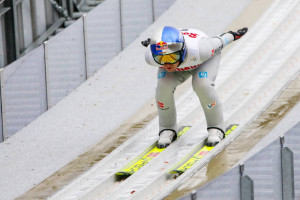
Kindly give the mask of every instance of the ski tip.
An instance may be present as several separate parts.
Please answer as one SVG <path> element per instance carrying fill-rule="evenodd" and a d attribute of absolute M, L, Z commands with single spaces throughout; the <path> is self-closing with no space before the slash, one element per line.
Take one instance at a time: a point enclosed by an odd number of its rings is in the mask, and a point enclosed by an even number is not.
<path fill-rule="evenodd" d="M 132 175 L 132 173 L 124 171 L 120 171 L 114 174 L 117 176 L 128 176 Z"/>
<path fill-rule="evenodd" d="M 180 174 L 184 173 L 184 171 L 178 170 L 176 170 L 176 169 L 169 172 L 171 174 L 175 174 L 182 175 Z"/>

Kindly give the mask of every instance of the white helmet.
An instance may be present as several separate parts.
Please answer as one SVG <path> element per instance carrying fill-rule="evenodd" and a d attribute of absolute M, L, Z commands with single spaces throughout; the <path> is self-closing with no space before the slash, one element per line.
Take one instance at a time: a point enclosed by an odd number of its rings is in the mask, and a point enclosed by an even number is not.
<path fill-rule="evenodd" d="M 180 65 L 184 60 L 186 56 L 186 50 L 184 38 L 180 31 L 177 29 L 173 27 L 169 26 L 165 26 L 154 33 L 151 38 L 150 46 L 153 58 L 154 58 L 155 62 L 161 65 L 163 65 L 167 63 L 173 64 L 179 62 Z"/>

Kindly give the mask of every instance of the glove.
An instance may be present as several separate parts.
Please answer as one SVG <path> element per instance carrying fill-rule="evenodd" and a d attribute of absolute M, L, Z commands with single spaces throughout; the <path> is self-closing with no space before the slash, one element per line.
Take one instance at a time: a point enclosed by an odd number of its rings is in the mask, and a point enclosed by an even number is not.
<path fill-rule="evenodd" d="M 231 33 L 233 35 L 234 39 L 234 40 L 238 40 L 240 38 L 245 34 L 247 34 L 245 33 L 249 30 L 248 29 L 247 27 L 240 29 L 236 32 L 230 31 L 227 33 Z"/>
<path fill-rule="evenodd" d="M 142 45 L 146 47 L 150 44 L 151 39 L 149 37 L 148 39 L 141 42 Z"/>

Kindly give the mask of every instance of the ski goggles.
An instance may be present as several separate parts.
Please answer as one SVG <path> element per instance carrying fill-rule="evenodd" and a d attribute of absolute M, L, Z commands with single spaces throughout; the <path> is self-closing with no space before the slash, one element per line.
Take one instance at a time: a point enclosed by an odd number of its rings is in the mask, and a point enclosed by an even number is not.
<path fill-rule="evenodd" d="M 181 56 L 180 52 L 178 51 L 170 54 L 162 55 L 160 55 L 152 54 L 155 61 L 157 63 L 161 65 L 168 64 L 166 63 L 172 64 L 176 63 L 180 60 Z"/>

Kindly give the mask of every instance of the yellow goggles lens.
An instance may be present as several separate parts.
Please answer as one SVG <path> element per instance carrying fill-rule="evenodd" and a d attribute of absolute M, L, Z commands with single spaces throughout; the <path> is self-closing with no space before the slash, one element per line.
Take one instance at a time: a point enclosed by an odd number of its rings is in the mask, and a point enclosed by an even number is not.
<path fill-rule="evenodd" d="M 153 54 L 153 57 L 155 61 L 159 64 L 163 65 L 167 63 L 173 64 L 179 61 L 180 57 L 180 53 L 178 52 L 174 52 L 176 53 L 173 53 L 165 55 L 157 55 Z"/>

